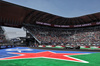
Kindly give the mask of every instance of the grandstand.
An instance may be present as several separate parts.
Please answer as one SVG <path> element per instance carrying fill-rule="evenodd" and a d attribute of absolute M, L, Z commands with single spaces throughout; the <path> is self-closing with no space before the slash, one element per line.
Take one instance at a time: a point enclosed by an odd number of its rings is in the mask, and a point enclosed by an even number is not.
<path fill-rule="evenodd" d="M 85 45 L 89 46 L 93 46 L 94 45 L 99 46 L 100 44 L 100 26 L 88 27 L 84 28 L 80 28 L 68 29 L 54 28 L 42 26 L 35 25 L 33 26 L 28 26 L 24 28 L 27 28 L 28 31 L 33 34 L 33 37 L 37 38 L 35 39 L 41 42 L 41 44 L 45 44 L 56 45 L 67 45 L 65 44 L 70 45 L 80 45 L 85 46 Z"/>
<path fill-rule="evenodd" d="M 29 8 L 21 6 L 7 2 L 3 1 L 0 1 L 0 9 L 1 7 L 0 14 L 0 23 L 1 21 L 0 25 L 3 26 L 5 26 L 19 28 L 24 27 L 25 30 L 27 34 L 26 38 L 28 42 L 29 45 L 26 46 L 35 45 L 57 45 L 64 46 L 68 45 L 85 46 L 98 46 L 99 48 L 100 44 L 100 12 L 92 14 L 81 16 L 79 17 L 67 18 L 55 15 L 44 12 Z M 35 41 L 28 40 L 32 38 L 32 40 L 34 40 Z M 10 7 L 5 7 L 5 6 L 9 6 Z M 29 33 L 29 37 L 28 35 Z"/>

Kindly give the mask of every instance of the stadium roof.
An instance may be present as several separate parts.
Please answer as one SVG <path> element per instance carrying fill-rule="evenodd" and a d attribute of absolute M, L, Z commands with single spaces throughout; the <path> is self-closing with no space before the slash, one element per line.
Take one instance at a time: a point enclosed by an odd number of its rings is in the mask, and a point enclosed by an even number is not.
<path fill-rule="evenodd" d="M 61 25 L 63 25 L 62 27 L 66 27 L 70 26 L 74 27 L 72 26 L 81 27 L 83 24 L 83 26 L 87 25 L 86 26 L 96 25 L 100 25 L 100 12 L 92 14 L 81 16 L 79 17 L 67 18 L 55 15 L 44 12 L 29 8 L 21 6 L 7 2 L 1 0 L 0 3 L 0 23 L 1 21 L 0 25 L 4 26 L 15 27 L 17 28 L 18 26 L 19 28 L 23 26 L 23 24 L 30 24 L 32 25 L 37 24 L 50 26 L 61 27 Z"/>

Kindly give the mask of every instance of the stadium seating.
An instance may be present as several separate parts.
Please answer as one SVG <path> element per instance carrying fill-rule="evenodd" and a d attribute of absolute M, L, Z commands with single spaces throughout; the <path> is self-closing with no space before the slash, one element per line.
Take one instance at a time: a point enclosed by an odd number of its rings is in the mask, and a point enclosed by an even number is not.
<path fill-rule="evenodd" d="M 74 45 L 83 45 L 81 46 L 86 45 L 84 46 L 88 45 L 86 46 L 100 45 L 100 26 L 90 27 L 80 28 L 68 29 L 64 29 L 60 28 L 58 29 L 49 27 L 39 26 L 33 25 L 35 26 L 26 26 L 26 27 L 34 36 L 36 38 L 40 41 L 41 41 L 42 44 L 57 45 L 67 45 L 65 44 Z"/>

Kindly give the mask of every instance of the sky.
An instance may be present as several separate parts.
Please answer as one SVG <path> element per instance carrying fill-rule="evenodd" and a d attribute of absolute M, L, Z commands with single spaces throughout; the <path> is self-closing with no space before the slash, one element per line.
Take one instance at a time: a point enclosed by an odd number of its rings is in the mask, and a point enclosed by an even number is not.
<path fill-rule="evenodd" d="M 77 17 L 89 14 L 100 12 L 100 0 L 3 0 L 5 1 L 20 5 L 26 7 L 42 11 L 56 15 L 68 18 L 75 17 Z M 21 36 L 21 37 L 25 36 L 25 31 L 23 31 L 23 29 L 12 28 L 6 27 L 2 27 L 4 28 L 6 33 L 8 32 L 8 34 L 7 34 L 9 38 L 12 38 Z M 14 35 L 16 36 L 11 36 Z M 11 31 L 11 35 L 10 33 Z M 15 35 L 14 33 L 15 31 Z"/>

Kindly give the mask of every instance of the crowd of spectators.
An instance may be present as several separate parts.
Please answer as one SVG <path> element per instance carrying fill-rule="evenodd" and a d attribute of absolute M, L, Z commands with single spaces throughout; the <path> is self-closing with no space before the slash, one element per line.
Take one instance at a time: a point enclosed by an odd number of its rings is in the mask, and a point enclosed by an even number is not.
<path fill-rule="evenodd" d="M 91 45 L 96 44 L 94 45 L 99 44 L 100 46 L 100 26 L 92 27 L 81 28 L 69 29 L 55 28 L 39 26 L 27 26 L 27 28 L 34 36 L 35 37 L 40 41 L 42 42 L 40 43 L 45 43 L 54 44 L 52 45 L 57 44 L 76 44 L 83 45 L 84 44 Z"/>

